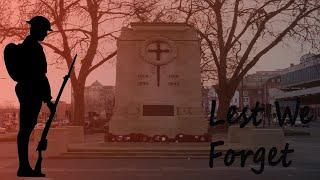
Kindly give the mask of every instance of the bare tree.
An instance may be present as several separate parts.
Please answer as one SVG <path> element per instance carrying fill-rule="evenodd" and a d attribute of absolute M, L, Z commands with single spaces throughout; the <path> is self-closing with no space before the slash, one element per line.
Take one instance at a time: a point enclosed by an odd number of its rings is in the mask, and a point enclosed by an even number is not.
<path fill-rule="evenodd" d="M 126 26 L 131 19 L 143 19 L 157 2 L 154 0 L 129 0 L 125 1 L 113 0 L 23 0 L 19 1 L 13 1 L 14 5 L 12 11 L 16 16 L 11 18 L 1 18 L 0 23 L 0 35 L 2 42 L 9 38 L 15 38 L 20 41 L 28 34 L 28 27 L 25 21 L 36 15 L 43 15 L 50 19 L 54 30 L 42 44 L 52 50 L 56 56 L 56 62 L 59 66 L 63 61 L 69 67 L 71 63 L 73 55 L 77 53 L 79 57 L 75 69 L 71 75 L 71 83 L 73 92 L 74 102 L 73 123 L 76 125 L 83 125 L 84 121 L 84 95 L 85 83 L 88 75 L 103 64 L 116 56 L 117 52 L 115 43 L 121 27 Z M 11 17 L 8 11 L 0 12 L 0 17 Z M 8 6 L 8 1 L 1 1 L 1 4 Z"/>
<path fill-rule="evenodd" d="M 202 48 L 202 69 L 210 74 L 212 79 L 216 74 L 217 84 L 215 87 L 219 100 L 218 119 L 225 119 L 230 102 L 236 89 L 243 78 L 250 69 L 267 53 L 278 44 L 288 39 L 298 42 L 308 43 L 310 48 L 314 47 L 318 47 L 319 32 L 320 28 L 319 19 L 319 14 L 320 2 L 317 0 L 205 0 L 201 1 L 191 0 L 177 0 L 171 5 L 183 14 L 179 14 L 179 21 L 183 21 L 196 28 L 201 40 Z"/>

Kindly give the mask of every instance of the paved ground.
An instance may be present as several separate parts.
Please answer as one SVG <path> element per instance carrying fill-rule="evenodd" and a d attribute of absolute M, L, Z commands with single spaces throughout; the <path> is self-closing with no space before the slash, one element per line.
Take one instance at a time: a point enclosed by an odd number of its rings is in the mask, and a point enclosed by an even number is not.
<path fill-rule="evenodd" d="M 304 179 L 309 180 L 320 180 L 320 145 L 319 136 L 314 136 L 310 137 L 301 137 L 289 138 L 286 140 L 295 150 L 294 155 L 289 158 L 293 161 L 292 167 L 284 168 L 280 164 L 275 167 L 266 166 L 264 171 L 261 175 L 256 175 L 249 169 L 253 166 L 248 164 L 243 168 L 239 167 L 239 163 L 235 163 L 230 167 L 223 166 L 223 159 L 216 159 L 214 168 L 208 168 L 208 159 L 116 159 L 45 159 L 44 162 L 45 171 L 49 177 L 45 179 L 72 180 L 87 180 L 121 179 L 126 180 L 130 179 L 145 180 L 149 179 L 156 180 L 207 180 L 219 179 L 220 180 L 248 180 L 252 179 L 273 180 L 287 180 L 291 179 L 298 180 Z M 4 142 L 0 144 L 0 180 L 31 179 L 31 178 L 18 178 L 15 176 L 17 167 L 16 150 L 15 143 Z M 312 130 L 314 132 L 320 132 L 320 127 L 317 123 Z M 34 179 L 40 179 L 42 178 L 32 178 Z M 254 166 L 256 168 L 259 166 Z"/>
<path fill-rule="evenodd" d="M 312 138 L 296 138 L 287 140 L 293 142 L 295 151 L 294 156 L 290 158 L 293 162 L 292 167 L 284 168 L 279 165 L 276 167 L 271 167 L 267 166 L 261 175 L 255 175 L 250 169 L 250 164 L 243 168 L 239 167 L 239 162 L 230 167 L 224 167 L 222 158 L 215 161 L 215 168 L 208 168 L 208 160 L 204 159 L 145 159 L 56 159 L 44 159 L 44 165 L 45 171 L 48 175 L 49 179 L 83 180 L 88 179 L 92 180 L 109 179 L 151 179 L 155 180 L 160 179 L 208 179 L 217 179 L 221 180 L 228 179 L 256 179 L 256 178 L 269 180 L 270 179 L 274 180 L 279 179 L 283 180 L 288 179 L 299 179 L 306 178 L 309 180 L 315 180 L 320 178 L 320 143 L 318 139 Z M 0 159 L 0 179 L 5 180 L 24 179 L 15 177 L 17 165 L 17 161 L 15 157 L 15 143 L 1 143 L 0 153 L 3 155 L 7 153 L 8 157 L 2 156 Z"/>
<path fill-rule="evenodd" d="M 269 180 L 270 179 L 279 180 L 308 178 L 308 180 L 314 179 L 315 180 L 320 178 L 319 169 L 319 164 L 315 167 L 311 168 L 303 167 L 296 167 L 296 166 L 287 168 L 277 167 L 266 167 L 265 171 L 260 175 L 255 175 L 250 169 L 250 167 L 240 168 L 236 166 L 234 167 L 225 167 L 220 164 L 213 168 L 208 168 L 206 160 L 150 160 L 125 160 L 121 159 L 115 160 L 110 159 L 106 160 L 91 160 L 84 159 L 80 160 L 46 160 L 45 171 L 50 179 L 81 180 L 120 179 L 169 179 L 204 179 L 218 179 L 222 180 L 226 179 L 256 179 L 256 178 Z M 24 178 L 15 178 L 16 167 L 16 163 L 7 161 L 5 167 L 0 169 L 0 177 L 5 180 L 22 179 Z"/>

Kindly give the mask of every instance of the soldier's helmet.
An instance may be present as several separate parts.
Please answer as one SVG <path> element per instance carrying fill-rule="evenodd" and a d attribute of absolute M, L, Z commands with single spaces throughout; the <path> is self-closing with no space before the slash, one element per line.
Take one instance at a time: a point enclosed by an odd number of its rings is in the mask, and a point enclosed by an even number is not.
<path fill-rule="evenodd" d="M 31 26 L 44 28 L 48 31 L 52 31 L 50 21 L 46 18 L 42 16 L 36 16 L 34 17 L 28 21 L 26 22 L 31 25 Z"/>

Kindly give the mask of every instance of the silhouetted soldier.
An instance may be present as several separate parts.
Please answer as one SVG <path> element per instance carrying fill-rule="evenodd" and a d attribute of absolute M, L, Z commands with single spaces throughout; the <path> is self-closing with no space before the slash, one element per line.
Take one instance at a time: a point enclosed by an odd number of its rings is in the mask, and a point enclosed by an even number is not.
<path fill-rule="evenodd" d="M 21 58 L 21 63 L 22 67 L 19 73 L 23 74 L 22 79 L 18 81 L 15 90 L 20 103 L 20 125 L 17 140 L 19 160 L 19 168 L 17 174 L 19 176 L 37 176 L 29 164 L 28 155 L 28 148 L 30 135 L 37 123 L 37 119 L 43 102 L 45 102 L 49 108 L 51 112 L 55 110 L 55 106 L 51 101 L 51 92 L 48 80 L 46 76 L 47 70 L 47 65 L 46 58 L 41 45 L 38 41 L 43 41 L 47 35 L 47 31 L 52 31 L 50 23 L 45 17 L 39 16 L 36 16 L 26 23 L 30 24 L 30 34 L 25 39 L 22 44 L 22 49 L 23 55 Z"/>

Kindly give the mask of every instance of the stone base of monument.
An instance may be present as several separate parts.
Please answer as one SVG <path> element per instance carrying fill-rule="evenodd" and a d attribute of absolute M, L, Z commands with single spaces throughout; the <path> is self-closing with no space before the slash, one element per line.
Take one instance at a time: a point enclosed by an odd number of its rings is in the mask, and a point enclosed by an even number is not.
<path fill-rule="evenodd" d="M 65 126 L 64 128 L 68 129 L 67 130 L 68 137 L 67 138 L 68 140 L 68 144 L 79 143 L 83 143 L 84 141 L 84 130 L 83 126 Z"/>
<path fill-rule="evenodd" d="M 228 129 L 228 142 L 231 143 L 240 143 L 241 139 L 246 138 L 250 135 L 250 131 L 255 127 L 249 126 L 247 126 L 243 128 L 240 128 L 239 125 L 234 125 L 236 126 L 230 126 Z"/>
<path fill-rule="evenodd" d="M 207 142 L 203 143 L 156 143 L 134 142 L 130 143 L 126 142 L 110 142 L 106 143 L 95 143 L 73 144 L 68 145 L 68 152 L 54 158 L 59 159 L 109 159 L 107 158 L 116 159 L 190 159 L 188 158 L 197 159 L 208 159 L 210 151 L 210 143 Z M 220 146 L 215 149 L 217 152 L 224 151 L 228 149 L 233 147 Z"/>
<path fill-rule="evenodd" d="M 23 180 L 53 180 L 53 178 L 39 177 L 25 177 L 27 178 L 23 178 Z"/>
<path fill-rule="evenodd" d="M 51 128 L 49 131 L 47 139 L 48 140 L 48 144 L 47 149 L 43 154 L 44 157 L 53 157 L 58 156 L 63 153 L 67 152 L 68 136 L 68 129 L 66 128 Z M 34 140 L 36 144 L 36 147 L 40 139 L 43 131 L 43 129 L 35 129 L 33 135 Z M 33 156 L 37 156 L 37 153 L 34 153 Z"/>
<path fill-rule="evenodd" d="M 276 147 L 278 152 L 279 152 L 285 148 L 286 144 L 283 129 L 279 128 L 266 128 L 264 129 L 260 128 L 256 128 L 252 126 L 245 127 L 243 128 L 239 128 L 239 126 L 231 126 L 230 128 L 229 126 L 228 136 L 228 140 L 225 144 L 235 144 L 236 148 L 236 150 L 251 150 L 255 153 L 261 147 L 265 148 L 265 151 L 267 154 L 272 147 Z M 294 153 L 292 153 L 288 155 L 288 159 L 293 159 Z M 280 158 L 281 154 L 282 153 L 277 153 L 276 158 Z M 291 145 L 290 143 L 289 148 L 289 149 L 293 149 L 292 143 Z"/>
<path fill-rule="evenodd" d="M 284 135 L 283 130 L 279 128 L 270 129 L 266 129 L 254 128 L 255 129 L 251 129 L 250 132 L 249 136 L 246 137 L 248 138 L 241 139 L 240 143 L 242 143 L 246 144 L 254 149 L 256 149 L 262 147 L 270 149 L 270 148 L 275 147 L 279 149 L 280 149 L 284 148 L 285 144 Z"/>
<path fill-rule="evenodd" d="M 56 178 L 42 177 L 24 177 L 21 179 L 26 180 L 52 180 Z"/>
<path fill-rule="evenodd" d="M 229 126 L 228 137 L 228 142 L 231 143 L 240 143 L 240 144 L 248 147 L 249 148 L 257 148 L 262 147 L 269 148 L 273 147 L 282 148 L 285 146 L 284 135 L 283 130 L 280 128 L 263 128 L 265 129 L 259 128 L 250 127 L 239 128 L 239 126 L 231 126 L 230 128 Z"/>
<path fill-rule="evenodd" d="M 110 122 L 109 133 L 110 134 L 125 136 L 132 133 L 137 134 L 143 134 L 152 137 L 156 135 L 164 135 L 170 138 L 175 138 L 175 136 L 179 134 L 196 135 L 201 135 L 205 134 L 208 128 L 208 123 L 203 117 L 199 116 L 200 117 L 191 117 L 188 119 L 178 118 L 166 119 L 162 119 L 162 117 L 153 117 L 153 119 L 140 119 L 136 121 L 132 121 L 117 119 Z"/>

